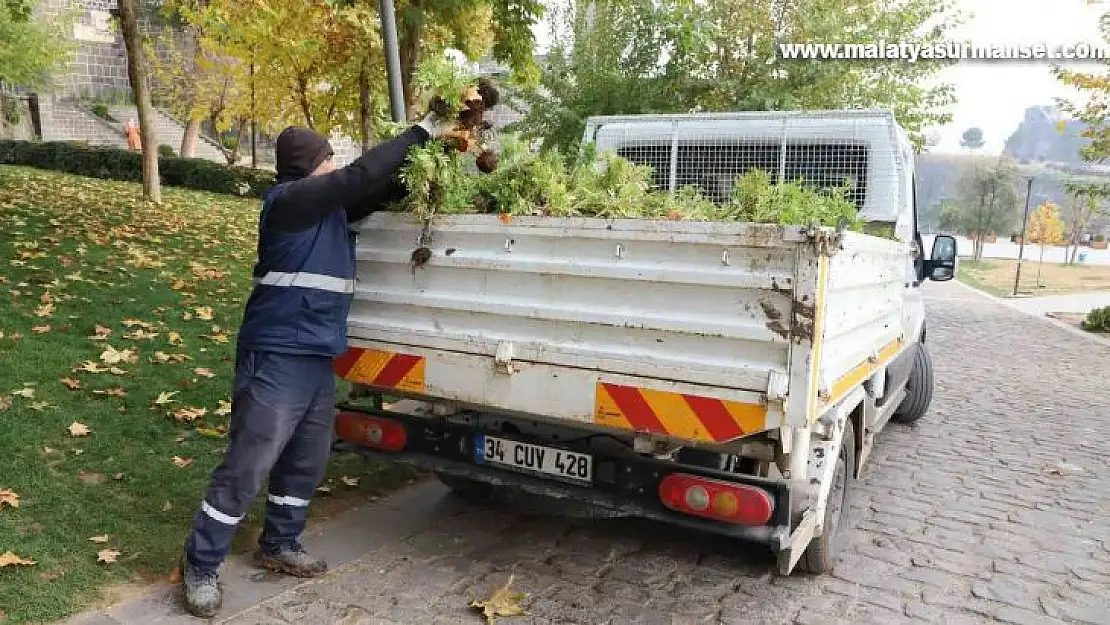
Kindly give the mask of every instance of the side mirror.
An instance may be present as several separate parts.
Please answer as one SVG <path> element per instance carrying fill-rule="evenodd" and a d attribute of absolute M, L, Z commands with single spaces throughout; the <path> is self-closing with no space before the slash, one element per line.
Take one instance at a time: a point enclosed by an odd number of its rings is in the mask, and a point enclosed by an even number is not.
<path fill-rule="evenodd" d="M 927 277 L 934 281 L 947 281 L 953 279 L 956 273 L 957 253 L 957 245 L 954 237 L 947 235 L 936 235 L 933 243 L 931 257 L 927 263 Z"/>

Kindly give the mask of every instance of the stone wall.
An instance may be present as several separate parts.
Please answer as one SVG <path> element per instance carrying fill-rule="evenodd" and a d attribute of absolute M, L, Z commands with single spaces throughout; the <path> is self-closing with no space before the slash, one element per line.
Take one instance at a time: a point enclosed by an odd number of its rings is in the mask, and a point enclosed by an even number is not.
<path fill-rule="evenodd" d="M 46 0 L 39 5 L 39 11 L 47 15 L 66 15 L 76 12 L 72 33 L 76 48 L 65 73 L 58 78 L 54 94 L 65 98 L 116 95 L 123 97 L 130 92 L 127 70 L 126 48 L 110 13 L 118 8 L 116 0 Z"/>

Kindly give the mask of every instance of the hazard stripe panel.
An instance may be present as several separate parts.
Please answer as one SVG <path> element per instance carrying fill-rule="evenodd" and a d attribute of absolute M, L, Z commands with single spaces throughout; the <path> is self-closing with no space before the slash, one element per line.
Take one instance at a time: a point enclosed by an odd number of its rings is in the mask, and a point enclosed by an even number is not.
<path fill-rule="evenodd" d="M 407 354 L 352 347 L 334 361 L 334 370 L 339 376 L 348 381 L 380 388 L 395 389 L 412 392 L 421 392 L 425 391 L 426 358 Z"/>
<path fill-rule="evenodd" d="M 708 397 L 605 383 L 596 385 L 595 423 L 606 427 L 671 436 L 684 439 L 708 442 L 724 442 L 766 429 L 766 407 L 762 405 L 729 401 Z"/>

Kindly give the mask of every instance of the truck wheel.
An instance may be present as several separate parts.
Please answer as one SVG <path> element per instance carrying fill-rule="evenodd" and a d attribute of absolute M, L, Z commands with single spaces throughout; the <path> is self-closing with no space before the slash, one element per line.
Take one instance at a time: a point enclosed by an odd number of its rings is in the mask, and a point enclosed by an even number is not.
<path fill-rule="evenodd" d="M 914 365 L 906 384 L 906 394 L 903 400 L 892 416 L 892 420 L 900 423 L 907 424 L 917 421 L 927 412 L 933 394 L 934 382 L 934 375 L 931 357 L 924 344 L 917 343 Z"/>
<path fill-rule="evenodd" d="M 438 480 L 450 489 L 461 498 L 472 501 L 485 501 L 491 499 L 494 493 L 494 486 L 487 483 L 467 478 L 436 472 L 436 476 Z"/>
<path fill-rule="evenodd" d="M 851 475 L 855 460 L 855 445 L 854 430 L 851 420 L 847 420 L 825 510 L 822 535 L 813 539 L 797 564 L 804 572 L 820 575 L 830 572 L 836 563 L 844 543 L 849 498 L 852 488 L 853 479 Z"/>

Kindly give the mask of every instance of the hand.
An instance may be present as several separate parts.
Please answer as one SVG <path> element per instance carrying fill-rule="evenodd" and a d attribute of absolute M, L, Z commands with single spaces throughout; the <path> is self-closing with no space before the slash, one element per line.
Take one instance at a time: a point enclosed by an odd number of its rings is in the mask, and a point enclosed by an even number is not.
<path fill-rule="evenodd" d="M 453 129 L 455 125 L 454 121 L 442 119 L 434 113 L 429 113 L 422 121 L 417 124 L 427 132 L 432 139 L 437 139 L 441 137 L 446 133 Z"/>

